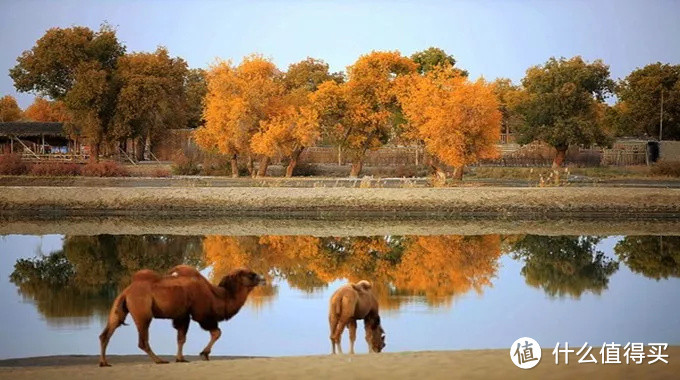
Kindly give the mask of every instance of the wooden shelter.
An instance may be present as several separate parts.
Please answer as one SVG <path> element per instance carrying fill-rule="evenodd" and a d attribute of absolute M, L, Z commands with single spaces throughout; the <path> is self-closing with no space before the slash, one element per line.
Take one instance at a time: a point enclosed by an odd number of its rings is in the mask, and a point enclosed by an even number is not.
<path fill-rule="evenodd" d="M 34 160 L 58 160 L 62 159 L 75 160 L 79 158 L 85 158 L 77 154 L 77 142 L 72 140 L 64 130 L 64 123 L 54 122 L 25 122 L 0 122 L 0 153 L 19 153 L 23 155 L 25 159 Z"/>

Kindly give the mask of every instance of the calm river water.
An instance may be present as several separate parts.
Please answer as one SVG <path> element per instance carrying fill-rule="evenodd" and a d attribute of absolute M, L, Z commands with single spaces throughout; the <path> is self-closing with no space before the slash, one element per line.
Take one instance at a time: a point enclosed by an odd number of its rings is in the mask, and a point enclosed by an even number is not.
<path fill-rule="evenodd" d="M 675 345 L 680 343 L 680 237 L 660 236 L 538 236 L 534 235 L 318 237 L 306 236 L 197 236 L 151 235 L 44 236 L 8 235 L 0 238 L 0 359 L 61 354 L 98 354 L 98 338 L 114 296 L 129 283 L 130 275 L 143 267 L 163 271 L 179 263 L 194 265 L 215 282 L 232 267 L 247 266 L 268 277 L 269 285 L 256 291 L 241 312 L 230 321 L 221 323 L 222 337 L 213 348 L 213 355 L 258 355 L 270 356 L 324 354 L 330 351 L 327 311 L 330 294 L 347 280 L 371 279 L 380 302 L 383 325 L 387 333 L 387 351 L 398 351 L 508 348 L 515 339 L 524 336 L 535 338 L 546 349 L 558 343 L 600 345 L 604 342 L 663 342 Z M 169 320 L 153 320 L 149 339 L 156 353 L 173 355 L 176 348 L 176 333 Z M 118 328 L 109 345 L 110 354 L 138 354 L 136 329 L 128 315 L 129 326 Z M 210 335 L 192 322 L 185 347 L 186 354 L 197 354 L 207 342 Z M 356 351 L 367 352 L 360 323 Z M 347 347 L 346 332 L 342 344 Z"/>

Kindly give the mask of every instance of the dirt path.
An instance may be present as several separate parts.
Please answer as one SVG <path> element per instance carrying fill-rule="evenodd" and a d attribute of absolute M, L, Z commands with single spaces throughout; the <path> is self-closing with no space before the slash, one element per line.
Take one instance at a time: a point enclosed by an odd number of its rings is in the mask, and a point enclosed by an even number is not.
<path fill-rule="evenodd" d="M 92 364 L 52 367 L 0 368 L 0 379 L 52 379 L 56 380 L 99 379 L 211 379 L 343 379 L 481 379 L 565 379 L 569 378 L 612 379 L 628 378 L 633 379 L 666 379 L 677 378 L 680 371 L 680 347 L 670 347 L 665 353 L 669 354 L 669 364 L 614 364 L 577 364 L 577 357 L 572 356 L 568 365 L 555 365 L 550 349 L 543 349 L 543 357 L 539 365 L 529 370 L 522 370 L 513 365 L 509 356 L 509 350 L 492 350 L 388 353 L 378 354 L 264 358 L 231 360 L 199 361 L 187 363 L 172 363 L 165 365 L 142 363 L 115 364 L 109 368 L 97 368 L 96 358 L 92 357 Z"/>
<path fill-rule="evenodd" d="M 264 188 L 260 187 L 190 188 L 153 187 L 133 188 L 110 187 L 98 188 L 66 187 L 2 187 L 0 193 L 0 214 L 12 213 L 82 215 L 130 214 L 135 215 L 288 215 L 384 215 L 399 216 L 418 215 L 463 216 L 580 215 L 603 216 L 611 218 L 660 216 L 677 218 L 680 214 L 680 189 L 587 187 L 524 188 L 502 187 L 414 188 L 393 189 L 387 188 Z"/>

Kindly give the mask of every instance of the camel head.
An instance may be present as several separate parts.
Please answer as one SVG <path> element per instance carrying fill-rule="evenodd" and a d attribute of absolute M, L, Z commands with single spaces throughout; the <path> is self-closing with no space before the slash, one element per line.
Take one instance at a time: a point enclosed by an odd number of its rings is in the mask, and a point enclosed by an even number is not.
<path fill-rule="evenodd" d="M 378 316 L 369 321 L 366 327 L 366 340 L 369 346 L 370 352 L 380 353 L 386 345 L 385 340 L 385 332 L 380 323 L 380 317 Z"/>
<path fill-rule="evenodd" d="M 266 282 L 264 277 L 247 268 L 239 268 L 232 271 L 220 281 L 219 286 L 224 288 L 231 293 L 233 293 L 240 288 L 245 288 L 251 290 L 259 285 L 264 285 Z"/>

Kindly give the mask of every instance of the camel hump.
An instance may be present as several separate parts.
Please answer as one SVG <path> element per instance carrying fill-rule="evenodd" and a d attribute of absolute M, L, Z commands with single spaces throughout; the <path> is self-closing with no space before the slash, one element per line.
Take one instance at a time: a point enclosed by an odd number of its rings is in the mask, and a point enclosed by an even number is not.
<path fill-rule="evenodd" d="M 132 279 L 133 283 L 135 281 L 155 281 L 160 279 L 160 275 L 154 271 L 146 269 L 137 272 L 133 274 Z"/>
<path fill-rule="evenodd" d="M 201 277 L 200 272 L 196 268 L 186 265 L 178 265 L 168 271 L 168 275 L 175 277 L 183 276 L 188 277 Z"/>
<path fill-rule="evenodd" d="M 368 290 L 372 288 L 372 284 L 368 281 L 364 280 L 362 280 L 354 284 L 351 285 L 357 290 L 360 291 L 364 290 L 362 291 Z"/>

